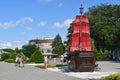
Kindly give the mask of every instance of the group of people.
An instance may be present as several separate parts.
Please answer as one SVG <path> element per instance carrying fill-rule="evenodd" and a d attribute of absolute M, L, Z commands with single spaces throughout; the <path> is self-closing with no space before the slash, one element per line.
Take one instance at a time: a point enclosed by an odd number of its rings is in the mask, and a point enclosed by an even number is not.
<path fill-rule="evenodd" d="M 24 63 L 23 58 L 22 56 L 18 56 L 17 54 L 15 61 L 15 66 L 24 67 Z M 49 64 L 49 60 L 47 55 L 44 55 L 44 65 L 46 70 L 48 65 Z M 61 55 L 61 62 L 66 62 L 66 55 Z"/>
<path fill-rule="evenodd" d="M 18 56 L 17 54 L 15 61 L 15 66 L 24 67 L 24 62 L 22 56 Z M 49 63 L 48 57 L 45 55 L 44 58 L 44 63 L 45 68 L 46 70 L 47 66 Z"/>
<path fill-rule="evenodd" d="M 62 62 L 63 63 L 68 61 L 68 56 L 66 52 L 65 54 L 60 56 L 60 62 Z"/>
<path fill-rule="evenodd" d="M 15 62 L 15 66 L 17 66 L 21 67 L 21 64 L 24 68 L 24 64 L 22 56 L 18 56 L 17 54 Z"/>

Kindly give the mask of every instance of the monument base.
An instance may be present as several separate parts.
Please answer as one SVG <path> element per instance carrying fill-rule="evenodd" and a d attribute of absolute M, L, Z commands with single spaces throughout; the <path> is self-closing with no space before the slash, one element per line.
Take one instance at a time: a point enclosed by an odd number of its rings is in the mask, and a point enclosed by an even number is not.
<path fill-rule="evenodd" d="M 70 59 L 69 57 L 70 63 L 68 63 L 69 68 L 74 71 L 79 72 L 93 72 L 95 68 L 95 55 L 94 51 L 75 51 L 74 54 L 73 52 L 71 56 L 70 54 Z"/>

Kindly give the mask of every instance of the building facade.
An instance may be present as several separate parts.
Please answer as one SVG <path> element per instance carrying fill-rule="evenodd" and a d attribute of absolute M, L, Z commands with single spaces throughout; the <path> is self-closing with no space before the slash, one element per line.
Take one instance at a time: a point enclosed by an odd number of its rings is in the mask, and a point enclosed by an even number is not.
<path fill-rule="evenodd" d="M 35 45 L 42 51 L 43 55 L 53 55 L 52 52 L 52 45 L 53 39 L 49 38 L 40 39 L 36 38 L 38 39 L 29 40 L 29 44 L 34 45 Z"/>

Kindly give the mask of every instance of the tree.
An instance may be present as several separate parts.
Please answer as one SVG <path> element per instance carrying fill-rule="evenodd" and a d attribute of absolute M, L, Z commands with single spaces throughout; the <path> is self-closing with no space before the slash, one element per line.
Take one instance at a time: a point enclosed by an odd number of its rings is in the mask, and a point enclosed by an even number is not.
<path fill-rule="evenodd" d="M 5 49 L 1 49 L 6 53 L 13 53 L 15 51 L 13 49 L 7 48 Z"/>
<path fill-rule="evenodd" d="M 54 39 L 53 44 L 52 42 L 53 54 L 57 54 L 60 55 L 64 53 L 65 51 L 65 49 L 61 39 L 61 36 L 58 34 Z"/>
<path fill-rule="evenodd" d="M 15 49 L 15 50 L 17 54 L 21 52 L 21 48 L 20 50 L 17 46 Z"/>
<path fill-rule="evenodd" d="M 72 24 L 74 23 L 71 23 L 69 28 L 68 29 L 67 37 L 66 46 L 67 50 L 70 50 L 70 46 L 72 33 Z"/>
<path fill-rule="evenodd" d="M 90 10 L 86 13 L 88 16 L 90 24 L 91 36 L 92 39 L 93 37 L 95 45 L 98 48 L 96 49 L 101 49 L 102 47 L 102 51 L 105 47 L 106 48 L 109 50 L 120 49 L 120 45 L 119 47 L 120 44 L 119 39 L 120 41 L 120 37 L 117 36 L 120 36 L 120 26 L 119 21 L 120 17 L 119 13 L 120 15 L 120 5 L 105 5 L 103 4 L 99 6 L 94 6 L 88 9 Z"/>
<path fill-rule="evenodd" d="M 64 45 L 62 44 L 60 44 L 56 46 L 55 47 L 53 50 L 55 55 L 56 54 L 61 55 L 65 52 Z"/>
<path fill-rule="evenodd" d="M 35 49 L 38 49 L 36 45 L 24 45 L 23 44 L 22 49 L 23 54 L 29 58 L 30 58 L 32 54 L 37 50 Z"/>
<path fill-rule="evenodd" d="M 59 34 L 55 36 L 57 37 L 55 37 L 53 42 L 52 45 L 53 48 L 58 45 L 61 44 L 62 44 L 62 40 L 60 35 Z"/>
<path fill-rule="evenodd" d="M 43 63 L 44 62 L 44 58 L 40 50 L 36 50 L 32 55 L 30 59 L 31 62 L 38 63 Z"/>

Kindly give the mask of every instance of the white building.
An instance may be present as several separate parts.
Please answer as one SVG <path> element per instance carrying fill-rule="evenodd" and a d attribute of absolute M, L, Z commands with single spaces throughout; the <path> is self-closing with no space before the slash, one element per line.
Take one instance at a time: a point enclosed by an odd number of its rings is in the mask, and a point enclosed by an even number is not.
<path fill-rule="evenodd" d="M 37 45 L 35 46 L 40 47 L 38 48 L 42 51 L 43 55 L 53 55 L 52 52 L 52 45 L 53 39 L 49 38 L 46 38 L 42 39 L 37 39 L 29 40 L 29 44 L 33 45 Z"/>

